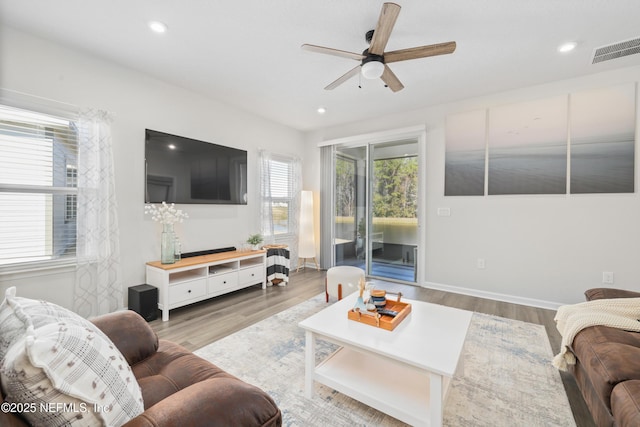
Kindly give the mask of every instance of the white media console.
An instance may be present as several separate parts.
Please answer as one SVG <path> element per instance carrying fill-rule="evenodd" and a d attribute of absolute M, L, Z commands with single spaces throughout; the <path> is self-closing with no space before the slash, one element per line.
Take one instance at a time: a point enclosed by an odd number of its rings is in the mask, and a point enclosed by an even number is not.
<path fill-rule="evenodd" d="M 169 310 L 261 283 L 263 289 L 266 289 L 266 250 L 261 250 L 240 252 L 235 251 L 185 258 L 173 264 L 163 264 L 159 261 L 149 262 L 146 266 L 146 282 L 158 288 L 158 308 L 162 310 L 162 321 L 169 321 Z"/>

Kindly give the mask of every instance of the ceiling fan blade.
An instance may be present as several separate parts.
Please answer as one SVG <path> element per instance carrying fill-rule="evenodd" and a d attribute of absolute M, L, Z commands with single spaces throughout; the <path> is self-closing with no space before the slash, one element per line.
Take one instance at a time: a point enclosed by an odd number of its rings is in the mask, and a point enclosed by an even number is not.
<path fill-rule="evenodd" d="M 361 54 L 355 53 L 336 49 L 319 46 L 315 45 L 307 44 L 303 44 L 301 47 L 302 49 L 307 51 L 337 56 L 348 58 L 356 60 L 361 60 L 365 57 Z"/>
<path fill-rule="evenodd" d="M 352 77 L 358 74 L 359 74 L 361 67 L 362 66 L 358 65 L 334 81 L 324 88 L 326 90 L 331 90 L 335 88 L 345 82 Z"/>
<path fill-rule="evenodd" d="M 395 74 L 391 70 L 388 66 L 385 65 L 384 71 L 381 78 L 384 82 L 393 92 L 397 92 L 403 89 L 404 87 Z"/>
<path fill-rule="evenodd" d="M 407 60 L 427 57 L 448 54 L 450 54 L 454 52 L 456 48 L 456 42 L 454 41 L 449 42 L 424 46 L 404 49 L 384 53 L 384 59 L 385 63 L 389 63 Z"/>
<path fill-rule="evenodd" d="M 384 3 L 369 47 L 369 53 L 377 55 L 383 55 L 383 53 L 401 8 L 398 4 L 392 3 Z"/>

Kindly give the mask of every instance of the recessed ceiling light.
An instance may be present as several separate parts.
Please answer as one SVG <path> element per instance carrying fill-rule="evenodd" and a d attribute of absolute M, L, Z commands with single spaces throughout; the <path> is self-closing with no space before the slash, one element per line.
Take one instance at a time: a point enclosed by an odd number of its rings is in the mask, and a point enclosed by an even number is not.
<path fill-rule="evenodd" d="M 325 107 L 318 107 L 317 109 L 317 113 L 320 114 L 325 114 L 327 110 L 326 109 Z"/>
<path fill-rule="evenodd" d="M 167 25 L 161 22 L 157 21 L 150 21 L 148 24 L 149 28 L 153 31 L 157 33 L 165 33 L 167 30 Z"/>
<path fill-rule="evenodd" d="M 174 144 L 170 144 L 169 143 L 168 148 L 172 150 L 176 149 L 176 146 Z"/>
<path fill-rule="evenodd" d="M 557 50 L 561 53 L 567 53 L 575 49 L 577 45 L 577 43 L 575 42 L 568 42 L 560 45 Z"/>

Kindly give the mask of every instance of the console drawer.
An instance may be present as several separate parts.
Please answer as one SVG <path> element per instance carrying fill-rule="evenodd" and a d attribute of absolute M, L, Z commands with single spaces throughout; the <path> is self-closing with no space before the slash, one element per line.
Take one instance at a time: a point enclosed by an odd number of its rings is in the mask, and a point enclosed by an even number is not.
<path fill-rule="evenodd" d="M 221 291 L 228 289 L 234 289 L 238 284 L 238 275 L 236 271 L 228 273 L 211 275 L 209 278 L 208 287 L 208 292 L 209 294 Z"/>
<path fill-rule="evenodd" d="M 239 270 L 239 280 L 240 284 L 256 284 L 265 280 L 266 275 L 266 271 L 263 265 L 257 266 Z"/>
<path fill-rule="evenodd" d="M 169 286 L 169 305 L 172 306 L 177 303 L 190 300 L 196 298 L 200 298 L 206 296 L 207 279 L 205 278 L 195 280 Z"/>

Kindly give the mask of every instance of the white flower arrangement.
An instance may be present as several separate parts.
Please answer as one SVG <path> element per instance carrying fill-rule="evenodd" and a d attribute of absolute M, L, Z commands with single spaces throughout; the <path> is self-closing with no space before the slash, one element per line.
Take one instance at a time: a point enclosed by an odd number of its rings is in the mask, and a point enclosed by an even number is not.
<path fill-rule="evenodd" d="M 151 214 L 154 221 L 169 225 L 176 224 L 174 223 L 178 222 L 182 223 L 185 218 L 188 218 L 188 214 L 180 209 L 176 209 L 174 203 L 171 203 L 170 205 L 163 201 L 161 205 L 149 204 L 145 205 L 145 214 Z"/>

